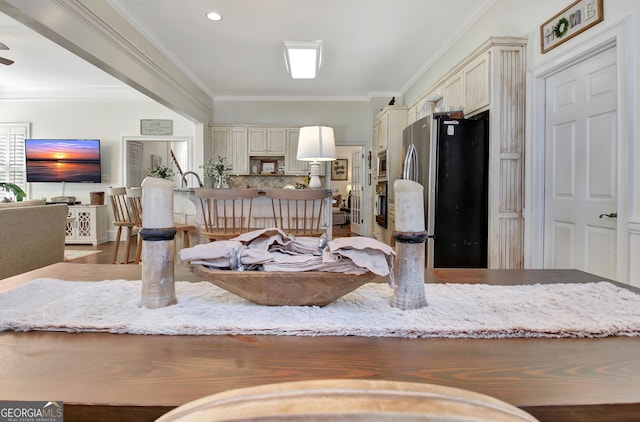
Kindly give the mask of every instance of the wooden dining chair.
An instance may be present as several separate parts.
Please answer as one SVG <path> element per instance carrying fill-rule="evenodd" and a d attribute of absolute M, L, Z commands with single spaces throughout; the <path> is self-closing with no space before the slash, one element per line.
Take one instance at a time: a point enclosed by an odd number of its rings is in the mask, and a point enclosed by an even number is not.
<path fill-rule="evenodd" d="M 142 229 L 142 188 L 138 187 L 126 189 L 130 209 L 136 225 L 134 229 L 138 233 L 137 238 L 136 253 L 134 263 L 139 263 L 141 258 L 142 242 L 142 238 L 139 231 Z M 176 252 L 180 247 L 185 248 L 190 248 L 189 233 L 197 230 L 195 225 L 173 223 L 177 233 L 175 240 L 177 244 L 178 239 L 181 239 L 181 246 L 176 244 Z"/>
<path fill-rule="evenodd" d="M 221 189 L 195 188 L 195 194 L 198 210 L 201 214 L 196 216 L 195 221 L 202 225 L 201 235 L 211 241 L 229 239 L 252 230 L 251 223 L 252 201 L 260 194 L 256 188 L 240 189 Z"/>
<path fill-rule="evenodd" d="M 114 249 L 112 263 L 116 264 L 118 260 L 118 254 L 123 228 L 125 229 L 126 242 L 125 247 L 124 256 L 121 262 L 125 264 L 129 263 L 129 254 L 131 238 L 135 233 L 135 228 L 137 224 L 129 206 L 126 189 L 125 187 L 109 187 L 108 190 L 114 218 L 113 224 L 117 229 Z"/>
<path fill-rule="evenodd" d="M 274 222 L 276 227 L 281 229 L 290 234 L 308 236 L 320 236 L 327 231 L 322 222 L 323 213 L 328 195 L 327 190 L 321 189 L 268 189 L 266 192 L 267 197 L 271 198 Z"/>
<path fill-rule="evenodd" d="M 142 187 L 134 187 L 132 188 L 126 188 L 126 193 L 132 216 L 136 224 L 134 229 L 137 233 L 136 252 L 134 260 L 134 263 L 138 264 L 140 262 L 142 242 L 142 238 L 139 231 L 142 229 Z"/>

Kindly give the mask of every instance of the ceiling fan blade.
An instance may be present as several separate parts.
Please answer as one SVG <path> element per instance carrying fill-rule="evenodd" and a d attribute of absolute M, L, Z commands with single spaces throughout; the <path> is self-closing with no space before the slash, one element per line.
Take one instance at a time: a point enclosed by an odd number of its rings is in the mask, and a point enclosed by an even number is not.
<path fill-rule="evenodd" d="M 1 42 L 0 43 L 0 50 L 9 50 L 9 47 L 5 44 Z"/>
<path fill-rule="evenodd" d="M 4 64 L 5 65 L 10 65 L 14 63 L 14 61 L 3 57 L 0 57 L 0 63 Z"/>

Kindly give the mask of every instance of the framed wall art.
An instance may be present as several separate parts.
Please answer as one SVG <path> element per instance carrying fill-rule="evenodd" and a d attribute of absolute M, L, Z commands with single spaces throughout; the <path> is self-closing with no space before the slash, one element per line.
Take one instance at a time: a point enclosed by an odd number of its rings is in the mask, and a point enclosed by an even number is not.
<path fill-rule="evenodd" d="M 543 54 L 565 42 L 603 20 L 603 0 L 577 0 L 541 25 L 540 30 L 541 53 Z"/>
<path fill-rule="evenodd" d="M 272 160 L 261 160 L 261 174 L 275 174 L 276 172 L 277 161 L 276 160 L 270 161 Z"/>
<path fill-rule="evenodd" d="M 171 136 L 173 133 L 173 129 L 172 120 L 160 119 L 140 119 L 140 131 L 141 135 L 167 135 Z"/>
<path fill-rule="evenodd" d="M 331 180 L 348 180 L 348 159 L 337 159 L 332 162 L 331 167 Z"/>

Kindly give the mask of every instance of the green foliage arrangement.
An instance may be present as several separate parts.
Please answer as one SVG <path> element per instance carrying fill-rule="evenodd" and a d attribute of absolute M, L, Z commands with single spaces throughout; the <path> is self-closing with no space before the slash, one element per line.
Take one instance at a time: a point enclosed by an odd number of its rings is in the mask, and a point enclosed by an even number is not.
<path fill-rule="evenodd" d="M 222 156 L 218 156 L 216 161 L 212 158 L 208 159 L 206 163 L 199 167 L 203 168 L 205 177 L 215 177 L 219 179 L 225 179 L 229 177 L 229 173 L 232 169 L 232 165 L 228 161 L 226 157 Z"/>
<path fill-rule="evenodd" d="M 159 165 L 151 169 L 146 169 L 147 173 L 147 176 L 164 179 L 171 180 L 174 178 L 174 171 L 170 168 L 163 165 Z"/>
<path fill-rule="evenodd" d="M 1 188 L 5 191 L 12 193 L 15 197 L 17 202 L 21 201 L 26 198 L 27 195 L 21 187 L 15 184 L 7 182 L 0 182 L 0 188 Z"/>

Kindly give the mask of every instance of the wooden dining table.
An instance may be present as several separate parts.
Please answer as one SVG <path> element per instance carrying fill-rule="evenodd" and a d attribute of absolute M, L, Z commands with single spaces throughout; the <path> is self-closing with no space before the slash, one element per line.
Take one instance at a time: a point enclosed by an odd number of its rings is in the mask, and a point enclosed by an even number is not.
<path fill-rule="evenodd" d="M 431 338 L 425 339 L 343 336 L 315 337 L 240 335 L 183 336 L 47 332 L 38 331 L 20 332 L 0 331 L 0 400 L 59 400 L 64 402 L 64 421 L 151 421 L 174 408 L 196 399 L 228 390 L 280 382 L 331 379 L 367 379 L 425 383 L 455 387 L 488 395 L 516 406 L 543 421 L 640 421 L 640 337 L 464 339 Z M 599 281 L 603 278 L 575 270 L 425 269 L 426 283 L 481 283 L 501 285 Z M 58 263 L 0 281 L 0 293 L 41 277 L 78 281 L 113 279 L 141 279 L 141 266 Z M 176 280 L 193 281 L 199 280 L 184 265 L 176 267 Z"/>

